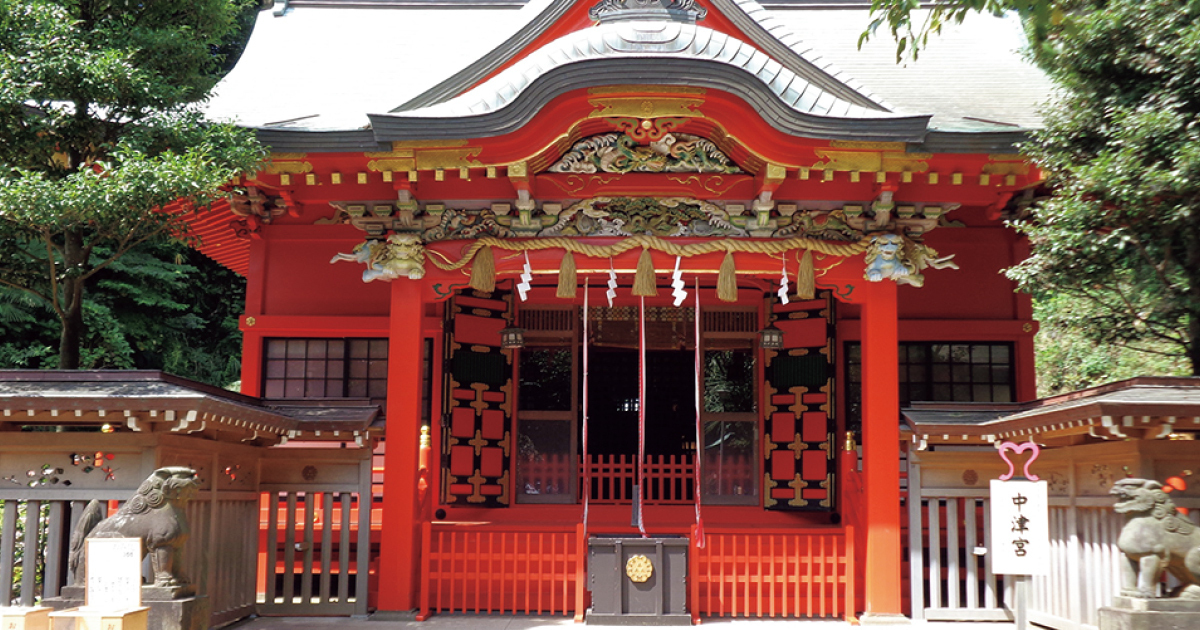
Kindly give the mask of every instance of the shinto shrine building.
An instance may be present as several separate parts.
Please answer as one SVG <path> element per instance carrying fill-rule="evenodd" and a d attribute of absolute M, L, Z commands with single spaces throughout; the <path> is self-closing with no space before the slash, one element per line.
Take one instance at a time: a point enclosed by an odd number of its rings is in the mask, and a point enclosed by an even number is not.
<path fill-rule="evenodd" d="M 202 252 L 247 277 L 242 393 L 261 400 L 336 410 L 339 398 L 370 399 L 382 416 L 356 437 L 381 443 L 382 522 L 376 524 L 372 606 L 379 610 L 585 612 L 588 538 L 683 536 L 688 544 L 686 595 L 689 614 L 855 617 L 880 621 L 904 614 L 900 405 L 915 400 L 1014 402 L 1035 398 L 1031 306 L 1000 271 L 1023 259 L 1027 245 L 1005 222 L 1023 213 L 1041 176 L 1016 147 L 1037 124 L 1036 105 L 1047 94 L 1046 80 L 1020 59 L 1021 34 L 1015 19 L 981 18 L 932 43 L 919 62 L 897 65 L 890 40 L 856 48 L 869 3 L 792 0 L 372 1 L 282 0 L 261 13 L 245 54 L 207 109 L 255 129 L 272 154 L 264 169 L 234 182 L 232 200 L 191 222 Z"/>

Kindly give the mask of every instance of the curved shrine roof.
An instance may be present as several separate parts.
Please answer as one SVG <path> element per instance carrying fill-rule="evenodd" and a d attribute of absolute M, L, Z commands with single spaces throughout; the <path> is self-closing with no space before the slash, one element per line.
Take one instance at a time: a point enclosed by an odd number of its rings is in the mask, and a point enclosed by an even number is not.
<path fill-rule="evenodd" d="M 869 21 L 865 3 L 776 0 L 767 8 L 753 0 L 708 0 L 709 16 L 697 23 L 639 20 L 594 23 L 579 14 L 597 2 L 521 2 L 430 0 L 293 0 L 261 13 L 242 60 L 218 87 L 207 108 L 210 115 L 261 129 L 268 144 L 299 131 L 336 132 L 302 137 L 315 150 L 373 150 L 379 143 L 399 139 L 507 133 L 537 112 L 540 104 L 562 90 L 612 84 L 696 85 L 729 91 L 745 99 L 783 132 L 819 138 L 856 137 L 924 143 L 927 150 L 985 151 L 1038 124 L 1036 105 L 1050 93 L 1047 78 L 1019 57 L 1022 35 L 1016 19 L 974 15 L 934 39 L 919 61 L 896 65 L 892 40 L 883 35 L 857 49 L 858 36 Z"/>

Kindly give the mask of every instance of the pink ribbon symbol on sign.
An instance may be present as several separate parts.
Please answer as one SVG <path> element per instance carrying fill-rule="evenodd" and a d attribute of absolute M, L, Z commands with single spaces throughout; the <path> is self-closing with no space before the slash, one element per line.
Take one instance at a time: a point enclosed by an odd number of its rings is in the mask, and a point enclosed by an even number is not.
<path fill-rule="evenodd" d="M 1031 441 L 1018 445 L 1012 442 L 1006 441 L 1001 444 L 999 448 L 1000 457 L 1008 464 L 1008 472 L 998 478 L 1002 481 L 1006 481 L 1012 478 L 1015 472 L 1015 468 L 1014 464 L 1010 459 L 1006 451 L 1012 451 L 1017 455 L 1027 450 L 1032 450 L 1032 454 L 1029 459 L 1025 462 L 1023 470 L 1024 477 L 1032 481 L 1036 481 L 1040 479 L 1030 472 L 1029 468 L 1033 461 L 1037 459 L 1040 453 L 1040 448 L 1035 442 Z"/>

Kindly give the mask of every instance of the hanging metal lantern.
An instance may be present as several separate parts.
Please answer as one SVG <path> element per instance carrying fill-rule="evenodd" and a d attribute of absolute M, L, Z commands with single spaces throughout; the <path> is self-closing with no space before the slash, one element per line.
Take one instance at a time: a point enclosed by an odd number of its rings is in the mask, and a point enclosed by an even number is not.
<path fill-rule="evenodd" d="M 784 343 L 783 332 L 772 324 L 768 324 L 767 327 L 759 331 L 760 339 L 760 346 L 764 349 L 777 350 L 783 348 Z"/>
<path fill-rule="evenodd" d="M 500 331 L 501 341 L 501 347 L 505 349 L 519 349 L 525 346 L 523 334 L 524 330 L 518 327 L 513 326 L 505 328 Z"/>

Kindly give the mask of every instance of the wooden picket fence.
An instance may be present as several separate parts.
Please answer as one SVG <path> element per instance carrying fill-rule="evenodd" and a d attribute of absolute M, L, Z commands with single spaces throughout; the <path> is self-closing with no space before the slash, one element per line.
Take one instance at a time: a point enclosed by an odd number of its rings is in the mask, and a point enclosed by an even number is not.
<path fill-rule="evenodd" d="M 704 547 L 698 547 L 698 531 L 693 527 L 689 555 L 690 608 L 694 622 L 698 623 L 700 616 L 781 617 L 797 618 L 840 617 L 850 621 L 855 611 L 854 528 L 849 526 L 840 529 L 824 528 L 751 530 L 712 527 L 704 532 Z"/>
<path fill-rule="evenodd" d="M 498 527 L 469 524 L 435 524 L 427 522 L 422 525 L 422 587 L 418 619 L 423 620 L 435 612 L 480 612 L 562 615 L 574 614 L 581 620 L 585 605 L 584 599 L 586 548 L 582 524 L 575 527 L 531 526 Z"/>
<path fill-rule="evenodd" d="M 422 527 L 422 587 L 418 620 L 423 620 L 435 613 L 506 613 L 583 616 L 586 605 L 586 542 L 582 525 L 573 528 L 471 524 L 425 523 Z M 696 623 L 702 616 L 808 618 L 853 617 L 855 600 L 854 535 L 853 527 L 796 529 L 754 529 L 717 528 L 704 531 L 704 547 L 699 547 L 698 530 L 691 529 L 689 552 L 689 609 Z"/>

